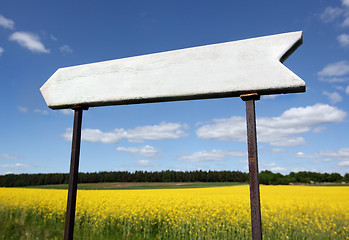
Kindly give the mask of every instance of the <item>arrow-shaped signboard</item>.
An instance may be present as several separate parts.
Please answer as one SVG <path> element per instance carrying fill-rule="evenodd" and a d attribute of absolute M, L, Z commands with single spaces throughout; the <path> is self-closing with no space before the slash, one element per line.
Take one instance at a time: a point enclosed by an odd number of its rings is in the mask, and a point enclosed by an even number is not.
<path fill-rule="evenodd" d="M 71 166 L 69 177 L 69 185 L 64 240 L 73 240 L 77 184 L 81 133 L 82 112 L 86 107 L 169 101 L 241 96 L 246 103 L 246 121 L 247 125 L 251 207 L 252 239 L 262 239 L 260 204 L 258 174 L 257 139 L 256 134 L 254 102 L 260 95 L 269 94 L 304 92 L 306 83 L 282 64 L 302 43 L 302 31 L 282 34 L 244 40 L 197 47 L 153 54 L 114 60 L 58 69 L 40 89 L 48 106 L 53 109 L 75 108 L 72 144 Z"/>
<path fill-rule="evenodd" d="M 63 68 L 57 70 L 40 89 L 48 106 L 53 109 L 60 109 L 78 106 L 86 107 L 168 101 L 226 97 L 232 97 L 248 93 L 258 93 L 258 95 L 301 92 L 305 92 L 305 82 L 283 65 L 282 63 L 296 48 L 302 44 L 302 31 L 282 34 L 190 48 L 127 58 Z"/>

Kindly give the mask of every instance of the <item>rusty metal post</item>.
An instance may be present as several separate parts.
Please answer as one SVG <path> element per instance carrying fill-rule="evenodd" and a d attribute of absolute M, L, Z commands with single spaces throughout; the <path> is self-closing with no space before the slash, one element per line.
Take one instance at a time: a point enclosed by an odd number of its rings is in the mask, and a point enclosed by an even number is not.
<path fill-rule="evenodd" d="M 70 165 L 69 182 L 67 204 L 66 216 L 64 236 L 64 240 L 73 240 L 74 225 L 75 215 L 76 202 L 77 188 L 78 176 L 79 158 L 80 152 L 81 134 L 82 116 L 83 110 L 87 110 L 87 108 L 79 107 L 75 107 L 77 108 L 72 108 L 74 111 L 73 138 L 72 136 L 71 162 Z"/>
<path fill-rule="evenodd" d="M 252 227 L 252 240 L 262 240 L 262 229 L 261 218 L 260 201 L 259 180 L 258 163 L 257 140 L 256 127 L 255 104 L 255 100 L 260 100 L 260 95 L 253 93 L 255 94 L 248 94 L 240 96 L 242 100 L 246 102 L 246 115 L 247 131 L 248 151 L 250 188 L 251 219 Z"/>

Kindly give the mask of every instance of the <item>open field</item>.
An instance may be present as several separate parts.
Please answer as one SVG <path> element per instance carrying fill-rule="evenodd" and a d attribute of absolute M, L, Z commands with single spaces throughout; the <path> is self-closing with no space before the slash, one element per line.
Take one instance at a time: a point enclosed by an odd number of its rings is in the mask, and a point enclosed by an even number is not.
<path fill-rule="evenodd" d="M 235 186 L 244 185 L 248 185 L 248 183 L 228 182 L 104 182 L 100 183 L 82 183 L 78 184 L 78 189 L 85 190 L 116 190 L 149 189 L 169 189 L 192 188 L 199 188 L 220 187 Z M 51 189 L 68 189 L 68 184 L 54 184 L 52 185 L 48 185 L 30 186 L 25 188 Z M 329 187 L 338 186 L 349 186 L 348 182 L 344 184 L 340 183 L 329 183 L 323 184 L 313 184 L 312 185 L 306 184 L 301 184 L 304 186 L 320 186 L 325 187 L 325 186 Z"/>
<path fill-rule="evenodd" d="M 100 183 L 84 183 L 78 184 L 78 189 L 85 190 L 110 190 L 125 189 L 123 190 L 132 189 L 166 189 L 189 188 L 200 188 L 215 187 L 232 186 L 243 185 L 247 185 L 247 183 L 225 182 L 104 182 Z M 68 184 L 60 184 L 58 185 L 53 185 L 33 186 L 27 187 L 29 188 L 52 189 L 68 189 Z"/>
<path fill-rule="evenodd" d="M 122 190 L 78 190 L 75 232 L 74 239 L 204 239 L 250 239 L 251 234 L 249 192 L 248 185 L 240 186 L 197 188 L 162 189 Z M 261 200 L 262 220 L 264 239 L 349 239 L 349 220 L 349 187 L 271 186 L 261 186 Z M 62 239 L 63 234 L 67 191 L 62 189 L 4 188 L 0 188 L 0 239 Z"/>

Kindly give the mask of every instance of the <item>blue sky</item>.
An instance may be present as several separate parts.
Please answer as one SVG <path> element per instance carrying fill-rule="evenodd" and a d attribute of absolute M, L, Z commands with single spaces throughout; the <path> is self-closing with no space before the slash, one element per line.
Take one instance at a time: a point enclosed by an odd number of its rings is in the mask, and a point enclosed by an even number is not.
<path fill-rule="evenodd" d="M 121 1 L 31 1 L 2 0 L 0 12 L 0 100 L 1 104 L 0 133 L 0 174 L 13 173 L 48 173 L 69 171 L 73 115 L 71 110 L 52 110 L 47 107 L 39 89 L 58 68 L 229 41 L 302 30 L 304 37 L 304 44 L 283 63 L 307 83 L 307 93 L 263 97 L 256 105 L 259 157 L 259 169 L 286 174 L 293 171 L 337 172 L 343 174 L 349 172 L 348 116 L 349 108 L 349 0 L 323 1 L 314 0 L 304 1 Z M 129 170 L 233 170 L 248 171 L 245 117 L 245 103 L 239 98 L 188 101 L 91 108 L 84 112 L 80 165 L 80 171 L 87 172 Z"/>

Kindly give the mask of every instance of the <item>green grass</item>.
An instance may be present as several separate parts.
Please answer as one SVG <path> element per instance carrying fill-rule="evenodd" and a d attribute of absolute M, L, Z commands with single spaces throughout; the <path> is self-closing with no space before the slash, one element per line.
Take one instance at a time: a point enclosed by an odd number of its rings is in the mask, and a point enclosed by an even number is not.
<path fill-rule="evenodd" d="M 215 187 L 234 186 L 241 185 L 245 185 L 248 183 L 226 182 L 185 182 L 187 183 L 179 182 L 171 182 L 167 183 L 163 182 L 111 182 L 107 183 L 84 183 L 78 184 L 78 189 L 85 190 L 109 190 L 144 189 L 166 189 L 189 188 L 200 188 Z M 58 185 L 52 185 L 32 186 L 26 187 L 29 188 L 52 189 L 68 189 L 68 184 L 60 184 Z"/>
<path fill-rule="evenodd" d="M 60 221 L 44 221 L 43 215 L 35 211 L 18 209 L 6 209 L 0 208 L 0 240 L 5 240 L 38 239 L 62 239 L 64 231 L 64 222 Z"/>
<path fill-rule="evenodd" d="M 165 226 L 153 225 L 152 222 L 145 219 L 137 225 L 131 224 L 128 222 L 120 222 L 114 219 L 108 220 L 96 227 L 93 222 L 89 222 L 87 217 L 85 221 L 76 221 L 74 229 L 74 239 L 79 240 L 105 240 L 120 239 L 131 240 L 154 239 L 171 239 L 175 240 L 180 239 L 250 239 L 251 232 L 248 232 L 246 224 L 240 230 L 225 232 L 217 232 L 214 237 L 210 236 L 201 229 L 197 229 L 191 228 L 191 224 L 188 225 L 182 224 L 180 228 L 170 228 Z M 49 219 L 45 218 L 45 214 L 34 210 L 26 209 L 8 209 L 0 207 L 0 240 L 30 240 L 34 239 L 53 240 L 63 239 L 64 231 L 64 216 L 58 216 Z M 188 231 L 197 231 L 202 233 L 198 236 L 195 236 Z M 240 231 L 242 229 L 245 231 Z"/>
<path fill-rule="evenodd" d="M 204 239 L 245 239 L 251 239 L 251 232 L 248 221 L 240 224 L 238 228 L 229 228 L 218 231 L 210 229 L 210 226 L 205 225 L 208 231 L 204 233 L 201 228 L 193 229 L 191 223 L 187 224 L 183 223 L 178 228 L 166 230 L 166 226 L 162 227 L 157 225 L 154 225 L 146 219 L 142 222 L 140 222 L 137 228 L 132 227 L 128 222 L 118 222 L 116 219 L 107 221 L 97 227 L 92 223 L 84 221 L 75 223 L 74 236 L 74 240 L 106 240 L 119 239 L 130 240 L 153 239 L 191 239 L 195 240 Z M 45 218 L 45 214 L 29 209 L 8 209 L 0 207 L 0 240 L 30 240 L 34 239 L 43 240 L 54 240 L 63 239 L 64 231 L 64 216 L 59 216 L 49 219 Z M 308 232 L 304 232 L 302 227 L 298 226 L 291 222 L 284 222 L 280 225 L 271 227 L 276 231 L 268 231 L 263 227 L 263 239 L 306 239 L 311 240 L 346 239 L 347 233 L 339 232 L 339 237 L 334 237 L 331 232 L 323 232 L 319 233 L 310 229 Z M 337 230 L 343 229 L 346 223 L 336 221 Z M 199 233 L 197 236 L 189 232 Z"/>
<path fill-rule="evenodd" d="M 138 217 L 127 220 L 112 216 L 101 221 L 97 218 L 93 218 L 95 211 L 88 211 L 80 215 L 76 218 L 74 239 L 94 240 L 123 239 L 135 240 L 140 239 L 243 239 L 251 239 L 250 221 L 248 217 L 238 221 L 236 225 L 232 224 L 228 224 L 224 226 L 216 226 L 204 218 L 196 217 L 189 221 L 178 222 L 174 225 L 164 219 L 175 219 L 174 215 L 168 215 L 161 217 L 162 221 L 155 220 L 147 217 L 143 214 Z M 5 207 L 0 205 L 0 240 L 23 239 L 63 239 L 65 214 L 63 213 L 48 212 L 53 208 L 48 208 L 43 212 L 38 205 L 34 205 L 30 208 L 15 208 Z M 320 219 L 311 213 L 305 210 L 299 221 L 289 221 L 287 218 L 282 221 L 273 221 L 273 218 L 268 218 L 266 214 L 262 214 L 263 234 L 264 239 L 306 239 L 308 240 L 349 239 L 348 230 L 348 224 L 345 218 L 336 218 L 337 214 L 330 214 L 329 217 L 332 218 L 330 228 L 319 232 L 316 223 L 318 220 L 321 227 L 329 224 L 322 224 Z M 81 184 L 89 189 L 140 189 L 163 188 L 202 187 L 216 187 L 237 185 L 237 183 L 123 183 L 119 187 L 120 183 L 101 183 L 97 184 Z M 61 188 L 66 187 L 66 185 L 57 185 Z M 302 221 L 303 217 L 308 220 Z"/>

